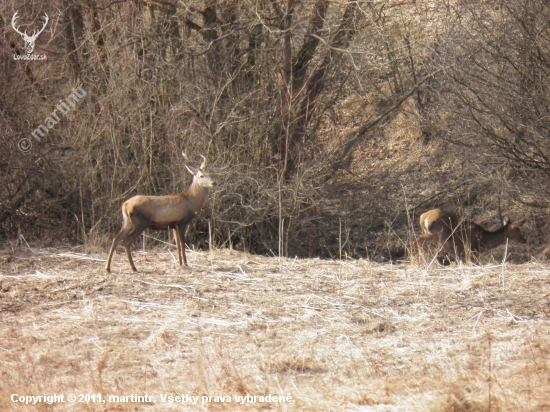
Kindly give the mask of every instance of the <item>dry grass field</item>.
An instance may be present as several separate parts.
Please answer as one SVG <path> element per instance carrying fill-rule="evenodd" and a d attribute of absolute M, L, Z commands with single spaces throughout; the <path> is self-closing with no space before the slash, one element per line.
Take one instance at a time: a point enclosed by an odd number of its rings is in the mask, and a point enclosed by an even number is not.
<path fill-rule="evenodd" d="M 170 250 L 160 249 L 133 253 L 140 274 L 130 273 L 121 247 L 115 258 L 110 276 L 103 272 L 106 253 L 83 254 L 79 249 L 28 248 L 13 250 L 6 246 L 0 254 L 0 410 L 79 411 L 205 410 L 358 411 L 550 411 L 550 271 L 547 265 L 535 261 L 520 265 L 451 266 L 373 263 L 365 260 L 332 261 L 313 259 L 278 259 L 251 255 L 234 251 L 188 252 L 190 269 L 179 269 Z M 64 395 L 63 402 L 24 405 L 25 396 Z M 90 402 L 79 402 L 81 394 L 88 394 Z M 67 399 L 72 393 L 77 397 L 73 404 Z"/>

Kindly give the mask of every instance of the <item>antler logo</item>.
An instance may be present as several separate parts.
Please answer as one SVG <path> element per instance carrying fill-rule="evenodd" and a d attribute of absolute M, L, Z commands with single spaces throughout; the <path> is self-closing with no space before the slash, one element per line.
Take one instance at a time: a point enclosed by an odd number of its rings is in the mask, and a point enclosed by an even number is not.
<path fill-rule="evenodd" d="M 44 13 L 45 17 L 45 21 L 42 29 L 38 30 L 34 30 L 32 35 L 29 36 L 26 32 L 21 32 L 16 26 L 16 21 L 18 17 L 18 11 L 13 15 L 12 22 L 12 26 L 17 33 L 21 35 L 26 44 L 26 51 L 29 56 L 33 51 L 35 46 L 35 42 L 38 36 L 45 28 L 49 20 L 48 14 Z"/>

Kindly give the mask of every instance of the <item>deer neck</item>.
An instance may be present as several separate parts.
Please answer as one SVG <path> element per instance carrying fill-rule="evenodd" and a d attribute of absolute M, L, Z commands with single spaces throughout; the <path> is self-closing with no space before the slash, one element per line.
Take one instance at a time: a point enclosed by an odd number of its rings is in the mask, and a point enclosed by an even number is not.
<path fill-rule="evenodd" d="M 482 248 L 488 250 L 498 247 L 506 242 L 506 226 L 504 226 L 493 232 L 482 230 L 481 243 Z"/>
<path fill-rule="evenodd" d="M 197 212 L 201 209 L 206 201 L 208 193 L 208 189 L 200 186 L 196 183 L 192 183 L 187 193 L 187 196 L 192 205 L 193 209 Z"/>

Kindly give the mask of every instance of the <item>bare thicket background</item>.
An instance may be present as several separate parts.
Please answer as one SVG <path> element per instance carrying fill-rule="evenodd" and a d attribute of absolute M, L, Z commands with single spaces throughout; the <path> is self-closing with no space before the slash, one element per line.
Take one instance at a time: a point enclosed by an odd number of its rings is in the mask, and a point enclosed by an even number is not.
<path fill-rule="evenodd" d="M 548 88 L 550 71 L 550 7 L 542 0 L 490 1 L 280 1 L 129 1 L 85 0 L 9 2 L 0 4 L 0 131 L 0 237 L 6 240 L 22 233 L 27 241 L 77 243 L 104 248 L 120 227 L 120 203 L 135 194 L 167 194 L 186 190 L 191 178 L 183 166 L 182 149 L 198 163 L 204 153 L 220 186 L 190 231 L 190 244 L 207 245 L 209 224 L 214 245 L 270 255 L 335 257 L 343 255 L 384 259 L 406 256 L 418 214 L 434 206 L 453 209 L 491 229 L 498 225 L 498 206 L 514 219 L 526 214 L 530 219 L 526 229 L 532 253 L 542 250 L 546 242 L 550 164 Z M 88 96 L 39 142 L 29 135 L 79 84 Z M 14 61 L 13 54 L 24 54 L 24 42 L 11 26 L 11 16 L 18 10 L 21 29 L 40 28 L 44 12 L 51 18 L 46 29 L 38 38 L 34 53 L 48 55 L 47 61 Z M 24 154 L 17 145 L 22 138 L 31 138 L 33 148 Z"/>
<path fill-rule="evenodd" d="M 550 285 L 547 263 L 538 258 L 549 243 L 550 123 L 550 2 L 541 0 L 448 1 L 249 0 L 3 0 L 0 11 L 0 410 L 58 411 L 153 410 L 402 411 L 550 411 Z M 134 251 L 139 273 L 130 273 L 123 253 L 117 255 L 109 276 L 103 270 L 108 245 L 121 226 L 121 203 L 135 194 L 163 195 L 187 190 L 191 177 L 184 167 L 182 149 L 196 167 L 204 154 L 218 185 L 189 231 L 189 269 L 176 266 L 173 243 Z M 513 219 L 529 218 L 524 227 L 528 245 L 511 244 L 496 251 L 491 265 L 443 265 L 406 261 L 420 213 L 434 207 L 451 209 L 491 230 L 499 226 L 500 211 Z M 155 395 L 158 403 L 96 402 L 29 406 L 13 402 L 11 396 L 52 394 Z M 292 395 L 294 403 L 214 403 L 194 405 L 160 403 L 160 395 Z M 38 142 L 30 134 L 80 85 L 86 97 Z M 34 54 L 47 54 L 47 61 L 14 60 L 14 54 L 25 54 L 25 43 L 10 25 L 16 10 L 21 31 L 42 28 L 44 12 L 50 17 L 45 31 L 38 36 Z M 150 232 L 147 245 L 169 240 L 167 233 Z"/>

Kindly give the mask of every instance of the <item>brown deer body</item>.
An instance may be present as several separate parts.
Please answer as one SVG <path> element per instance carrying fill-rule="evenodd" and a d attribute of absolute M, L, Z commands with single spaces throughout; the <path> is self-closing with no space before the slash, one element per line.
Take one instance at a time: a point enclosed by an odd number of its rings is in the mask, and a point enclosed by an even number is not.
<path fill-rule="evenodd" d="M 443 248 L 448 252 L 455 255 L 456 259 L 463 259 L 467 257 L 467 252 L 471 252 L 475 257 L 481 252 L 488 251 L 505 243 L 507 239 L 513 240 L 522 243 L 527 243 L 521 232 L 521 226 L 525 223 L 525 219 L 513 224 L 508 218 L 504 219 L 502 227 L 493 232 L 485 230 L 480 226 L 472 222 L 466 221 L 460 221 L 455 214 L 438 209 L 434 209 L 424 213 L 420 217 L 420 226 L 423 233 L 414 243 L 413 247 L 413 251 L 419 254 L 426 249 L 426 243 L 432 243 L 437 242 L 439 250 Z"/>
<path fill-rule="evenodd" d="M 209 190 L 216 184 L 204 170 L 205 162 L 204 160 L 199 169 L 195 171 L 186 166 L 189 171 L 195 175 L 187 192 L 163 196 L 146 196 L 140 195 L 133 197 L 125 202 L 122 207 L 123 222 L 122 229 L 113 240 L 106 266 L 106 272 L 110 273 L 110 266 L 113 254 L 119 243 L 123 240 L 128 260 L 133 271 L 137 272 L 132 257 L 130 247 L 133 241 L 146 229 L 165 230 L 174 229 L 180 267 L 184 262 L 187 267 L 187 261 L 185 253 L 185 235 L 188 226 L 206 202 Z"/>

